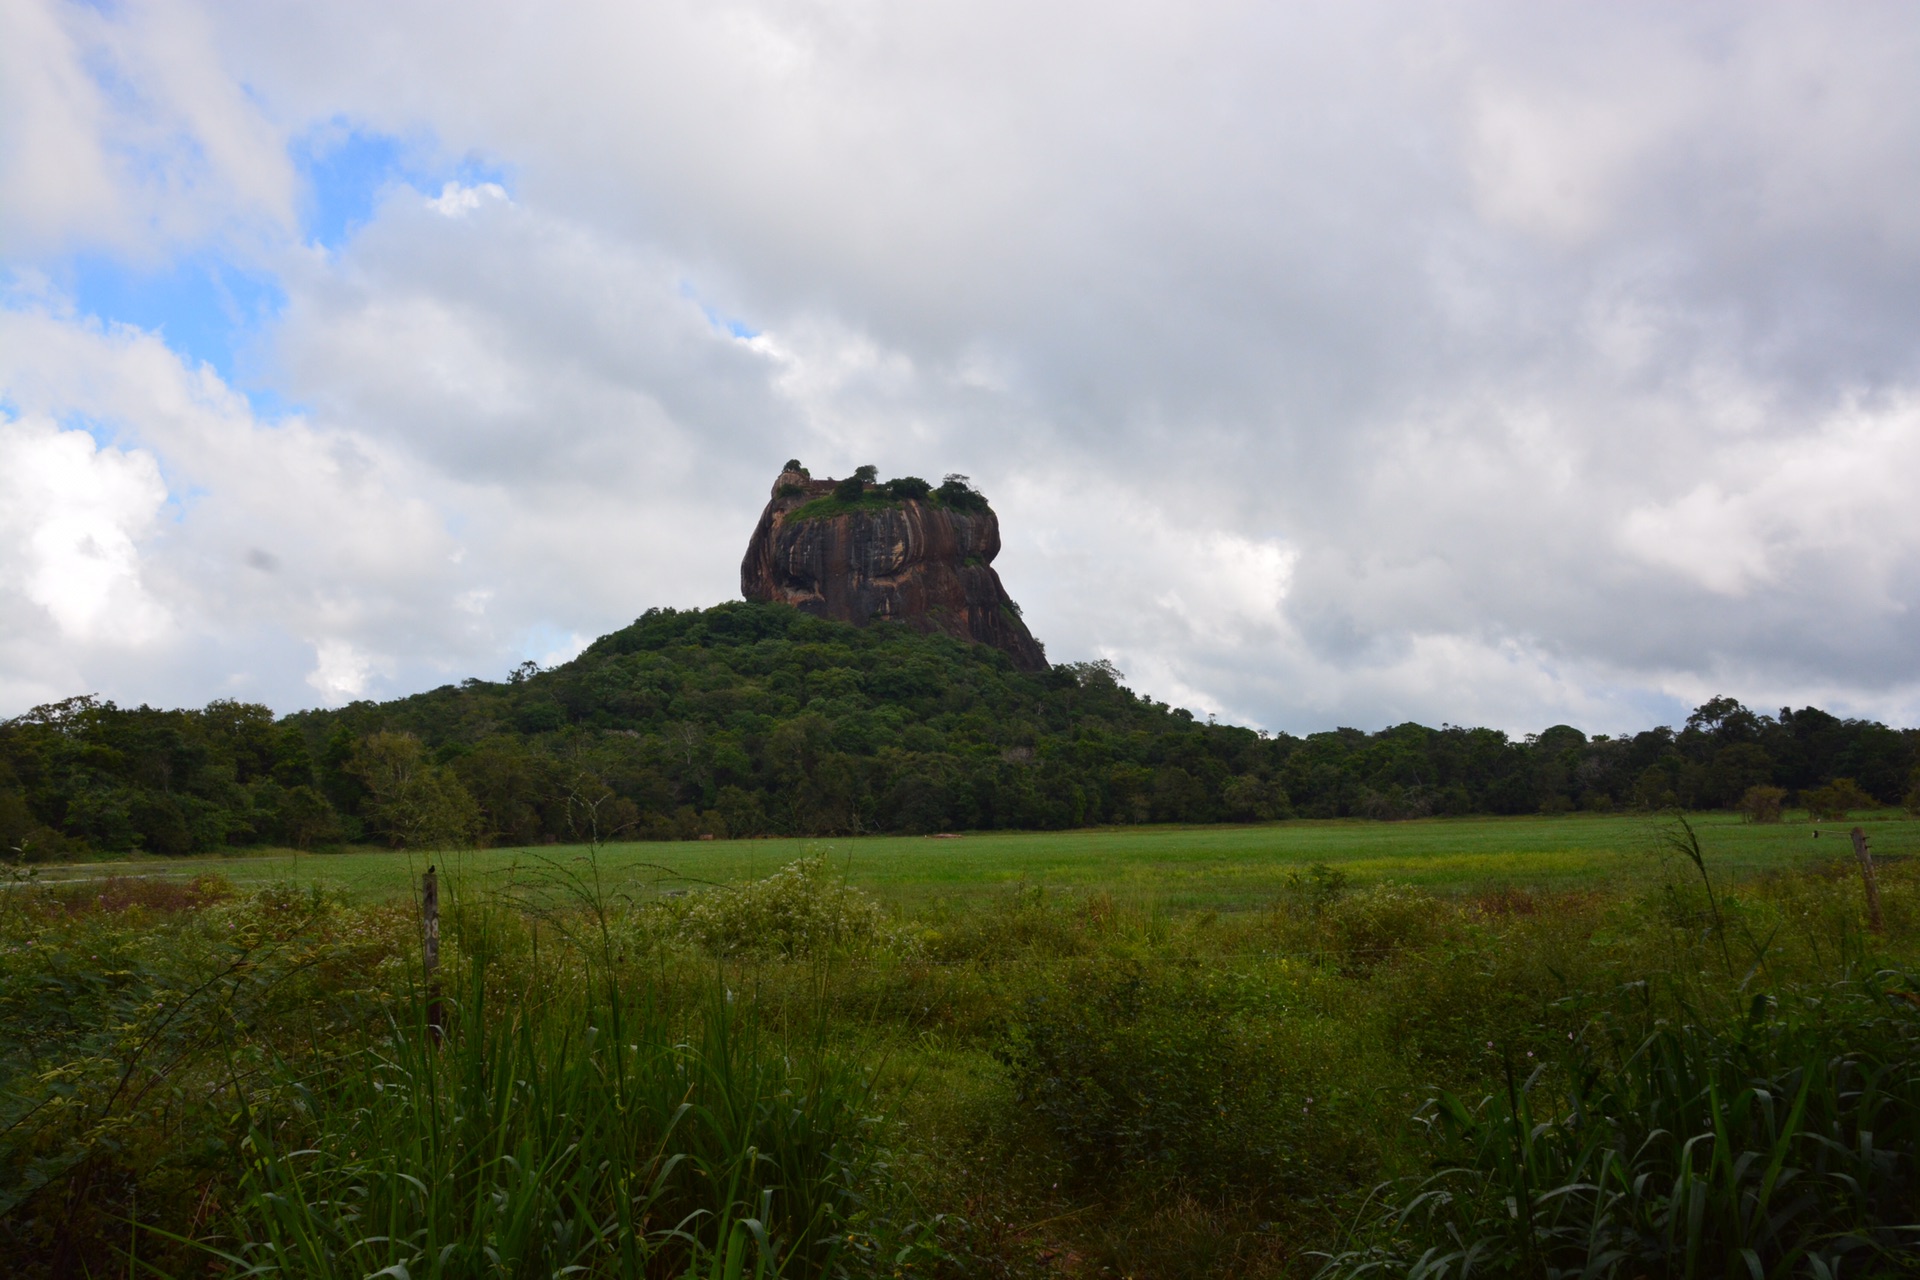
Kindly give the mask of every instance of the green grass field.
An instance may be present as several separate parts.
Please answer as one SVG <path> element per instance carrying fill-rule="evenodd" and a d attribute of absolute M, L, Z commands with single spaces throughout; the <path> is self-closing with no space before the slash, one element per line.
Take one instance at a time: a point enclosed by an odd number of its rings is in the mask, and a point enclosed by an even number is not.
<path fill-rule="evenodd" d="M 1391 823 L 1356 820 L 1296 821 L 1258 826 L 1132 827 L 1053 833 L 989 833 L 950 838 L 895 837 L 614 844 L 602 847 L 598 866 L 605 889 L 635 895 L 694 885 L 759 877 L 803 855 L 828 852 L 851 881 L 902 907 L 962 900 L 1021 882 L 1065 889 L 1102 890 L 1169 909 L 1241 910 L 1263 906 L 1301 868 L 1324 862 L 1361 881 L 1394 880 L 1440 891 L 1596 887 L 1657 876 L 1660 820 L 1644 815 L 1438 819 Z M 403 894 L 429 859 L 420 853 L 357 849 L 323 854 L 270 853 L 185 859 L 74 863 L 40 868 L 42 881 L 128 875 L 184 878 L 215 871 L 243 887 L 287 880 L 340 886 L 359 897 L 379 899 Z M 1747 825 L 1731 814 L 1711 813 L 1691 817 L 1714 869 L 1736 877 L 1850 855 L 1846 824 Z M 471 886 L 590 869 L 588 847 L 548 846 L 434 854 L 443 869 Z M 1862 817 L 1877 858 L 1898 858 L 1920 852 L 1920 821 L 1891 811 Z"/>

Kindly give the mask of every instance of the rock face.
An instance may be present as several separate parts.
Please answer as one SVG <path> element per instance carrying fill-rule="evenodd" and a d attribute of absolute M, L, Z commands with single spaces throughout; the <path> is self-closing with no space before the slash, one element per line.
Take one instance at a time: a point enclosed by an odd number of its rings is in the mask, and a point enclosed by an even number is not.
<path fill-rule="evenodd" d="M 941 632 L 993 646 L 1008 654 L 1018 669 L 1037 672 L 1048 667 L 1042 646 L 1031 636 L 991 565 L 1000 548 L 997 518 L 981 501 L 978 511 L 958 509 L 935 496 L 900 499 L 827 514 L 796 515 L 810 504 L 834 497 L 835 483 L 788 469 L 777 480 L 741 565 L 742 594 L 750 601 L 780 601 L 815 615 L 863 626 L 877 620 L 896 620 L 923 632 Z"/>

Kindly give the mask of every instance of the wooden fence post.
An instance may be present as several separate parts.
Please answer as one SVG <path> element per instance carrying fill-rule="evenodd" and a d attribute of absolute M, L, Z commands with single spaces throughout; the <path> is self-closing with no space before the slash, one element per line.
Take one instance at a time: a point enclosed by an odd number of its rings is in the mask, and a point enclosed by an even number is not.
<path fill-rule="evenodd" d="M 1871 930 L 1876 933 L 1884 933 L 1884 923 L 1877 886 L 1877 879 L 1866 835 L 1861 827 L 1854 826 L 1849 835 L 1862 872 Z"/>
<path fill-rule="evenodd" d="M 440 935 L 437 871 L 431 864 L 424 874 L 422 882 L 423 942 L 423 972 L 426 983 L 428 1001 L 426 1015 L 430 1042 L 437 1046 L 444 1037 L 444 1011 L 437 978 Z"/>

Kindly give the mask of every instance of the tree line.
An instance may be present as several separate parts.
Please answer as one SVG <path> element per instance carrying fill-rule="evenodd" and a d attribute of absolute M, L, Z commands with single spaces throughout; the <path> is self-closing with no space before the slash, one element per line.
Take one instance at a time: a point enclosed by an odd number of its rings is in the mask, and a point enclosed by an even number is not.
<path fill-rule="evenodd" d="M 171 855 L 258 844 L 308 848 L 363 841 L 415 847 L 562 841 L 1064 828 L 1097 824 L 1251 822 L 1293 817 L 1408 817 L 1741 806 L 1760 821 L 1798 804 L 1823 812 L 1903 803 L 1920 810 L 1920 733 L 1807 708 L 1764 715 L 1726 697 L 1700 705 L 1681 727 L 1594 738 L 1563 724 L 1517 740 L 1496 729 L 1404 724 L 1372 733 L 1346 727 L 1299 737 L 1219 724 L 1130 691 L 1110 663 L 1069 663 L 1023 675 L 997 650 L 887 624 L 858 629 L 773 604 L 730 603 L 703 610 L 654 610 L 552 671 L 525 664 L 504 681 L 468 680 L 403 699 L 275 717 L 266 707 L 223 699 L 198 710 L 126 709 L 90 696 L 67 699 L 0 724 L 0 850 L 18 859 L 137 852 Z"/>

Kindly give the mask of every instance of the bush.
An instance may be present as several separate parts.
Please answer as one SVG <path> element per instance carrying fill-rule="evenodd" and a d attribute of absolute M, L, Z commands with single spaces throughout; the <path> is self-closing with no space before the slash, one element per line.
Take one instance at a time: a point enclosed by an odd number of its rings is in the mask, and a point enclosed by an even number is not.
<path fill-rule="evenodd" d="M 1783 788 L 1766 785 L 1756 785 L 1746 790 L 1737 807 L 1748 823 L 1779 823 L 1782 819 L 1782 807 L 1787 794 Z"/>
<path fill-rule="evenodd" d="M 952 472 L 944 477 L 942 484 L 934 491 L 936 499 L 943 505 L 955 510 L 973 512 L 987 511 L 989 505 L 985 496 L 972 487 L 968 476 Z"/>
<path fill-rule="evenodd" d="M 824 854 L 792 862 L 765 879 L 707 891 L 688 901 L 678 925 L 681 938 L 717 955 L 799 958 L 844 951 L 861 952 L 894 942 L 880 905 L 868 895 L 834 877 Z"/>
<path fill-rule="evenodd" d="M 1814 820 L 1845 821 L 1852 810 L 1872 807 L 1876 801 L 1852 778 L 1835 778 L 1826 785 L 1803 793 L 1802 798 Z"/>
<path fill-rule="evenodd" d="M 1152 1181 L 1171 1179 L 1200 1189 L 1273 1184 L 1289 1173 L 1283 1153 L 1302 1155 L 1302 1131 L 1312 1108 L 1301 1059 L 1289 1049 L 1274 1011 L 1264 1007 L 1273 994 L 1226 974 L 1088 964 L 1027 999 L 998 1056 L 1008 1066 L 1019 1104 L 1062 1149 L 1072 1167 L 1083 1176 L 1106 1178 L 1128 1168 Z M 1329 1152 L 1295 1167 L 1326 1179 L 1356 1154 Z"/>
<path fill-rule="evenodd" d="M 1339 956 L 1347 970 L 1363 973 L 1403 949 L 1430 945 L 1446 928 L 1450 915 L 1432 895 L 1407 885 L 1373 885 L 1332 903 L 1321 917 L 1321 926 L 1330 950 Z"/>

